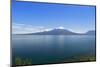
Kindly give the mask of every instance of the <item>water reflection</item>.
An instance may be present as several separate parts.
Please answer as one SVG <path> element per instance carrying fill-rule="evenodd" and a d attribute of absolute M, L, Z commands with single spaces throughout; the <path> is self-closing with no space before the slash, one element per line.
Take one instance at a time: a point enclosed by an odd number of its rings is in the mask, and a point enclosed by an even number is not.
<path fill-rule="evenodd" d="M 19 35 L 15 35 L 17 36 L 13 36 L 12 41 L 13 46 L 12 44 L 12 46 L 13 50 L 12 48 L 13 54 L 13 58 L 17 57 L 16 56 L 24 57 L 28 58 L 27 57 L 33 58 L 31 59 L 36 61 L 33 61 L 33 63 L 52 62 L 56 62 L 55 58 L 56 59 L 59 58 L 59 60 L 67 59 L 68 58 L 74 56 L 83 55 L 81 56 L 92 53 L 94 56 L 95 54 L 95 36 L 80 36 L 76 35 L 78 36 L 74 35 L 70 36 L 60 35 L 61 36 L 53 35 L 21 35 L 23 36 Z"/>

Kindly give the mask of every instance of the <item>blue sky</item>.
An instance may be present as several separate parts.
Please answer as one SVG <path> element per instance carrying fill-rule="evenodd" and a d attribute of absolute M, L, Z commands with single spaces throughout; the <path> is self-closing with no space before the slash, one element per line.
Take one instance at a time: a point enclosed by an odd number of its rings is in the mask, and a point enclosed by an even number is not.
<path fill-rule="evenodd" d="M 55 28 L 62 28 L 67 29 L 71 31 L 79 33 L 83 33 L 88 31 L 91 30 L 95 30 L 95 7 L 93 6 L 87 6 L 71 5 L 55 4 L 40 3 L 24 2 L 13 2 L 12 7 L 12 19 L 13 29 L 13 33 L 27 33 L 38 32 L 48 30 L 46 31 L 51 30 Z"/>

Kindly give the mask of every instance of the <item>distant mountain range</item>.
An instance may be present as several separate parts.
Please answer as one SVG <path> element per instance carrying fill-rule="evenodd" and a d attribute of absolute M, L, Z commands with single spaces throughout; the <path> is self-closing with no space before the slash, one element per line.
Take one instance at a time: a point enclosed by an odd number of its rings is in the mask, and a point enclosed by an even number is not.
<path fill-rule="evenodd" d="M 87 35 L 95 35 L 95 31 L 93 30 L 91 31 L 86 32 Z"/>
<path fill-rule="evenodd" d="M 95 31 L 93 30 L 89 31 L 85 33 L 78 33 L 72 32 L 68 30 L 64 29 L 52 29 L 54 30 L 40 32 L 34 33 L 24 34 L 27 35 L 95 35 Z"/>

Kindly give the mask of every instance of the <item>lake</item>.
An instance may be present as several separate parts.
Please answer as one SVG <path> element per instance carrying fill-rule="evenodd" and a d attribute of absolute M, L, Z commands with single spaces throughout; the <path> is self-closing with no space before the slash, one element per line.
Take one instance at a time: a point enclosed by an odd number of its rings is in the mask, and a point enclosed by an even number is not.
<path fill-rule="evenodd" d="M 15 61 L 16 57 L 19 57 L 23 59 L 23 60 L 27 58 L 30 59 L 31 59 L 31 64 L 35 65 L 36 64 L 42 64 L 57 63 L 61 63 L 67 61 L 67 63 L 69 59 L 73 59 L 74 57 L 87 56 L 95 56 L 96 51 L 95 36 L 93 35 L 12 35 L 12 59 L 13 65 L 16 64 Z M 74 60 L 75 63 L 75 61 L 77 62 L 78 60 Z"/>

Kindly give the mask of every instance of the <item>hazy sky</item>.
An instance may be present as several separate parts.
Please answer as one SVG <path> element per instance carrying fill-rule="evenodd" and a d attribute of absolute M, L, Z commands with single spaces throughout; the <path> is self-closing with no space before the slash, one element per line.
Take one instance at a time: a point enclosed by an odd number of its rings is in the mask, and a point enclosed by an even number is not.
<path fill-rule="evenodd" d="M 29 33 L 42 31 L 46 30 L 50 30 L 54 28 L 64 28 L 70 30 L 74 32 L 81 33 L 83 33 L 89 30 L 95 30 L 95 7 L 93 6 L 84 6 L 74 5 L 70 5 L 54 4 L 40 3 L 24 2 L 13 2 L 12 7 L 12 21 L 13 33 Z"/>

